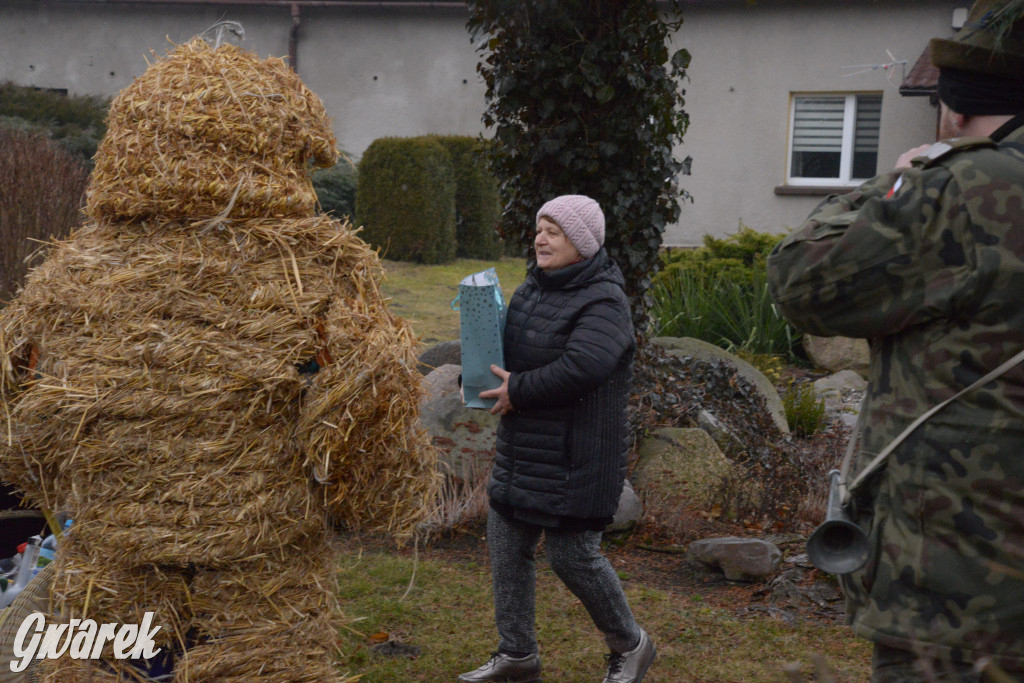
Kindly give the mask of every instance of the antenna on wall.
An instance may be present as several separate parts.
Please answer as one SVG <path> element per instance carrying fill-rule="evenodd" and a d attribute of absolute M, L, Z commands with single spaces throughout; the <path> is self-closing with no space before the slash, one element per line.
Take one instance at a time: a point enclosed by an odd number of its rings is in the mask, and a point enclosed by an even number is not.
<path fill-rule="evenodd" d="M 890 60 L 889 62 L 880 64 L 868 64 L 854 65 L 843 67 L 845 69 L 860 69 L 860 71 L 844 74 L 843 77 L 849 77 L 880 70 L 887 72 L 887 80 L 891 81 L 897 67 L 900 67 L 901 77 L 901 83 L 906 77 L 906 70 L 907 60 L 897 60 L 889 50 L 885 50 Z"/>

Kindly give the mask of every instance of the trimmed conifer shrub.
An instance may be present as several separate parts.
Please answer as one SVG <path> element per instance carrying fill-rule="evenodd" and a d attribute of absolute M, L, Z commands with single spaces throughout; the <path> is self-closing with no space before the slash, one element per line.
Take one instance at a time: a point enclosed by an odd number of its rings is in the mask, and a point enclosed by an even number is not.
<path fill-rule="evenodd" d="M 456 231 L 456 253 L 457 257 L 488 260 L 497 258 L 501 255 L 502 247 L 497 229 L 501 214 L 501 208 L 497 182 L 487 170 L 483 155 L 485 142 L 478 138 L 467 136 L 435 136 L 436 140 L 445 146 L 452 160 L 455 185 Z"/>
<path fill-rule="evenodd" d="M 326 169 L 318 169 L 312 173 L 312 179 L 315 191 L 322 210 L 340 219 L 346 217 L 352 219 L 355 213 L 355 204 L 358 184 L 356 167 L 349 159 L 347 155 L 343 154 L 341 159 L 333 166 Z"/>
<path fill-rule="evenodd" d="M 362 238 L 379 249 L 383 258 L 432 264 L 450 262 L 455 256 L 455 185 L 451 156 L 441 143 L 428 137 L 404 138 L 388 137 L 377 139 L 367 148 L 359 165 L 358 182 L 359 190 L 356 200 L 357 224 L 363 226 Z"/>

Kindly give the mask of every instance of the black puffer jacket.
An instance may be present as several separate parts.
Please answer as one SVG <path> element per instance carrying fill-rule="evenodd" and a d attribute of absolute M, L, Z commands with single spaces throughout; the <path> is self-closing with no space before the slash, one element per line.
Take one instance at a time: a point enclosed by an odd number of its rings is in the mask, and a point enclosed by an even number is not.
<path fill-rule="evenodd" d="M 515 410 L 502 417 L 497 434 L 497 455 L 487 491 L 497 509 L 528 510 L 560 518 L 606 518 L 614 515 L 626 472 L 628 447 L 627 407 L 632 376 L 634 338 L 629 305 L 624 292 L 622 272 L 602 248 L 593 258 L 549 273 L 534 268 L 510 300 L 504 337 L 506 368 L 510 371 L 509 396 Z"/>

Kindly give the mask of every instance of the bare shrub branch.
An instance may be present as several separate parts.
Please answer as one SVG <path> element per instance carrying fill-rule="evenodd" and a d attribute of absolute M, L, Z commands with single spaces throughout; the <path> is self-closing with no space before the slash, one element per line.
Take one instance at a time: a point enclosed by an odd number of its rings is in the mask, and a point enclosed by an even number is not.
<path fill-rule="evenodd" d="M 41 135 L 0 129 L 0 301 L 7 301 L 21 284 L 28 269 L 41 259 L 41 247 L 46 242 L 66 236 L 81 220 L 81 207 L 88 176 L 86 167 L 73 156 Z"/>

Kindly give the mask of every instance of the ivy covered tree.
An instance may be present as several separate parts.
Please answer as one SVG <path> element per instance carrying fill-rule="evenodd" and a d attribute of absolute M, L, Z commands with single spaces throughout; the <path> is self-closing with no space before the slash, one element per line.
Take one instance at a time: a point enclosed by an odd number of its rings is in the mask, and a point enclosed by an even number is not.
<path fill-rule="evenodd" d="M 523 254 L 530 255 L 537 211 L 544 201 L 562 194 L 585 194 L 599 201 L 606 215 L 606 249 L 623 270 L 637 330 L 642 334 L 647 327 L 651 280 L 659 265 L 658 253 L 665 227 L 679 218 L 680 200 L 690 198 L 676 183 L 678 175 L 688 173 L 690 159 L 678 160 L 673 151 L 688 127 L 682 84 L 691 58 L 686 49 L 669 50 L 670 35 L 682 24 L 678 0 L 659 8 L 655 0 L 470 0 L 469 29 L 484 56 L 478 67 L 487 87 L 487 107 L 482 121 L 493 130 L 494 144 L 488 146 L 488 164 L 499 182 L 504 208 L 502 230 L 504 239 L 521 245 Z"/>

